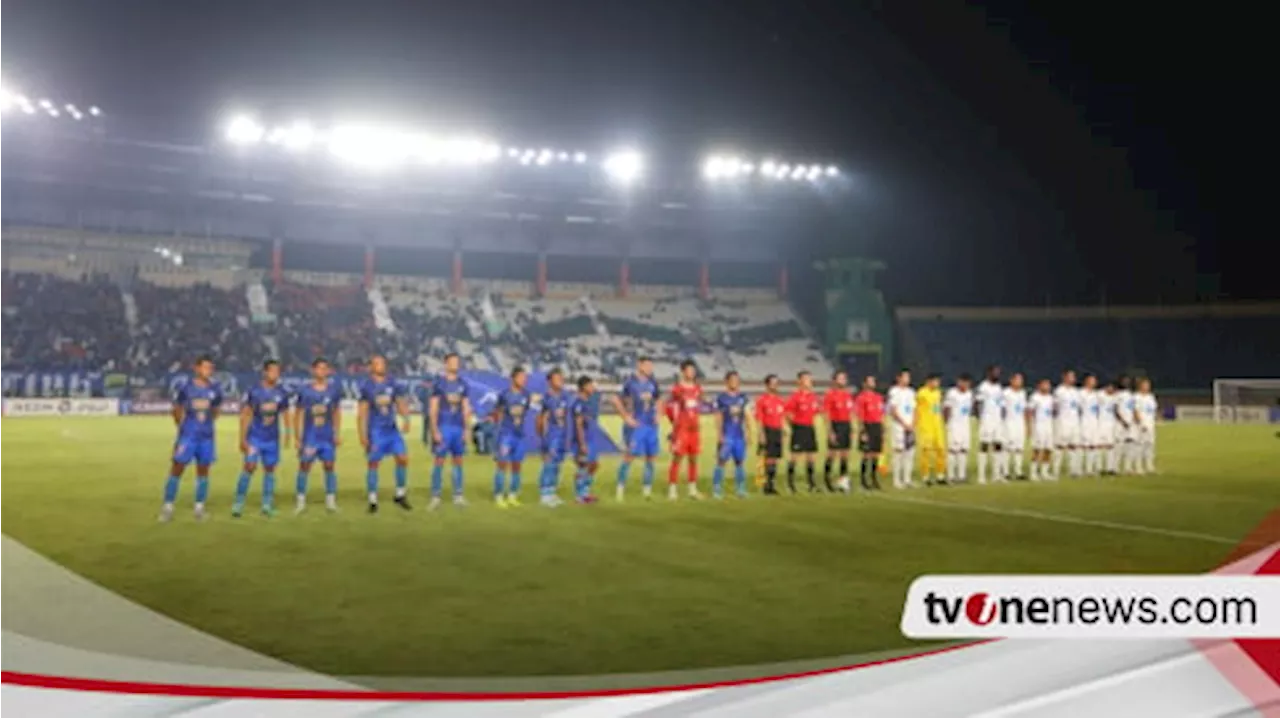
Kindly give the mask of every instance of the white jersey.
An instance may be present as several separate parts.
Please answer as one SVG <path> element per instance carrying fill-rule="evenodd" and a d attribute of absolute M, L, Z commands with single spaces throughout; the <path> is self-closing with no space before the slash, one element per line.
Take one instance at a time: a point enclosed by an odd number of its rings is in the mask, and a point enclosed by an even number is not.
<path fill-rule="evenodd" d="M 1052 450 L 1054 446 L 1054 415 L 1055 401 L 1052 394 L 1038 392 L 1032 394 L 1028 402 L 1031 412 L 1032 450 L 1045 451 Z"/>
<path fill-rule="evenodd" d="M 1080 390 L 1074 386 L 1060 385 L 1053 392 L 1054 402 L 1057 420 L 1059 424 L 1067 424 L 1078 423 L 1081 417 L 1080 396 Z"/>
<path fill-rule="evenodd" d="M 994 425 L 999 423 L 1002 419 L 1003 404 L 1002 406 L 1003 390 L 999 383 L 988 380 L 985 380 L 978 385 L 976 399 L 980 403 L 979 412 L 979 420 L 981 425 Z"/>
<path fill-rule="evenodd" d="M 1135 409 L 1138 426 L 1145 431 L 1153 430 L 1155 426 L 1155 419 L 1158 409 L 1158 404 L 1154 395 L 1150 393 L 1135 393 Z"/>
<path fill-rule="evenodd" d="M 1123 423 L 1131 426 L 1134 421 L 1135 404 L 1134 393 L 1129 390 L 1121 390 L 1116 393 L 1116 415 Z"/>
<path fill-rule="evenodd" d="M 889 419 L 894 426 L 900 426 L 894 415 L 901 417 L 907 428 L 912 428 L 914 419 L 916 391 L 910 387 L 903 387 L 893 386 L 887 393 L 887 401 L 889 409 Z"/>
<path fill-rule="evenodd" d="M 974 397 L 972 392 L 968 390 L 961 390 L 956 387 L 949 388 L 944 397 L 944 407 L 947 411 L 948 418 L 947 422 L 948 430 L 963 428 L 967 433 L 973 411 L 973 405 Z"/>
<path fill-rule="evenodd" d="M 1100 423 L 1104 426 L 1112 426 L 1115 422 L 1118 400 L 1118 393 L 1102 391 L 1098 393 L 1099 415 Z"/>
<path fill-rule="evenodd" d="M 1028 405 L 1028 398 L 1026 389 L 1015 389 L 1011 387 L 1004 389 L 1002 402 L 1004 410 L 1004 419 L 1007 431 L 1025 432 L 1026 422 L 1026 413 Z"/>

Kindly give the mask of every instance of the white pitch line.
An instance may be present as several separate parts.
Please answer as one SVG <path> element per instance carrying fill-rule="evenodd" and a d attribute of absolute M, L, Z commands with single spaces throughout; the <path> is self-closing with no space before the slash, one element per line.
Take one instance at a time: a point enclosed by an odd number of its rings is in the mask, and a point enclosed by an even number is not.
<path fill-rule="evenodd" d="M 971 504 L 885 494 L 876 492 L 871 495 L 890 501 L 968 510 L 999 515 L 1035 519 L 1060 523 L 1077 525 L 1203 541 L 1234 546 L 1239 544 L 1239 540 L 1215 535 L 1172 529 L 1047 513 L 1037 511 L 996 507 L 978 504 Z"/>

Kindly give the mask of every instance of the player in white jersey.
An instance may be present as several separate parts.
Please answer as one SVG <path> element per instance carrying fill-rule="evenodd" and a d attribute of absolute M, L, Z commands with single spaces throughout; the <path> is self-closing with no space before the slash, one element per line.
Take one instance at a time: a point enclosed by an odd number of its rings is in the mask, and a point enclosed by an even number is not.
<path fill-rule="evenodd" d="M 1097 388 L 1098 380 L 1094 374 L 1085 374 L 1079 394 L 1081 411 L 1080 434 L 1080 442 L 1083 461 L 1082 474 L 1089 476 L 1098 475 L 1101 471 L 1101 411 L 1100 394 Z"/>
<path fill-rule="evenodd" d="M 1030 479 L 1034 481 L 1055 479 L 1056 475 L 1052 474 L 1050 461 L 1054 448 L 1054 420 L 1055 402 L 1051 390 L 1051 381 L 1046 378 L 1040 380 L 1028 403 L 1028 411 L 1031 427 L 1031 458 Z"/>
<path fill-rule="evenodd" d="M 1080 453 L 1080 414 L 1079 391 L 1075 384 L 1076 376 L 1073 370 L 1065 370 L 1062 375 L 1061 383 L 1054 389 L 1055 411 L 1055 436 L 1056 450 L 1053 460 L 1053 474 L 1060 477 L 1063 461 L 1067 461 L 1067 468 L 1071 476 L 1079 477 L 1083 468 Z"/>
<path fill-rule="evenodd" d="M 1116 437 L 1118 429 L 1116 418 L 1117 389 L 1114 381 L 1109 381 L 1098 395 L 1099 407 L 1099 433 L 1100 439 L 1099 448 L 1101 455 L 1101 475 L 1106 476 L 1115 475 L 1118 467 L 1116 459 Z"/>
<path fill-rule="evenodd" d="M 894 386 L 887 392 L 891 448 L 894 454 L 892 465 L 894 488 L 906 488 L 912 486 L 912 468 L 914 464 L 914 426 L 916 395 L 910 384 L 910 372 L 904 368 L 897 375 Z"/>
<path fill-rule="evenodd" d="M 1136 474 L 1155 473 L 1156 416 L 1158 412 L 1158 403 L 1152 391 L 1150 378 L 1143 378 L 1138 381 L 1135 399 L 1135 417 L 1137 429 L 1136 445 L 1137 449 Z"/>
<path fill-rule="evenodd" d="M 1027 392 L 1024 385 L 1024 375 L 1016 371 L 1010 378 L 1008 387 L 1004 390 L 1002 403 L 1004 412 L 1003 445 L 1004 450 L 1000 456 L 1001 468 L 1003 475 L 1022 478 L 1023 458 L 1027 436 Z"/>
<path fill-rule="evenodd" d="M 977 484 L 986 484 L 986 471 L 988 456 L 993 458 L 993 478 L 996 482 L 1005 480 L 998 470 L 995 459 L 1002 451 L 1003 417 L 1003 390 L 1000 383 L 1001 368 L 993 365 L 987 369 L 986 378 L 979 384 L 976 394 L 977 410 L 979 421 L 979 453 L 977 459 Z"/>
<path fill-rule="evenodd" d="M 967 374 L 962 374 L 957 377 L 957 384 L 946 392 L 943 405 L 944 417 L 946 422 L 947 450 L 946 478 L 948 482 L 967 481 L 967 466 L 971 441 L 971 422 L 974 398 L 971 389 L 972 378 Z"/>
<path fill-rule="evenodd" d="M 1135 396 L 1131 389 L 1131 381 L 1129 377 L 1123 375 L 1119 380 L 1119 389 L 1116 396 L 1117 444 L 1117 471 L 1121 474 L 1128 474 L 1133 472 L 1136 467 L 1136 446 L 1135 442 L 1137 434 L 1135 422 Z"/>

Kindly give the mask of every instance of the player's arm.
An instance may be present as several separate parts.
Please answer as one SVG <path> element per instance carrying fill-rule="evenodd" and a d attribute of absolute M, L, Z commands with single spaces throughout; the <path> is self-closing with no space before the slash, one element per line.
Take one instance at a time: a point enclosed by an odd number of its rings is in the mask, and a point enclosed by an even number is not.
<path fill-rule="evenodd" d="M 397 411 L 401 418 L 401 433 L 408 434 L 411 432 L 411 409 L 407 394 L 401 392 L 397 394 L 396 401 Z"/>
<path fill-rule="evenodd" d="M 362 390 L 357 405 L 357 427 L 359 439 L 361 446 L 367 450 L 369 442 L 368 431 L 370 404 L 367 393 Z M 338 429 L 336 421 L 336 411 L 335 414 L 335 434 Z"/>
<path fill-rule="evenodd" d="M 724 433 L 724 420 L 723 413 L 717 404 L 713 413 L 714 417 L 715 433 L 718 448 L 716 453 L 719 454 L 719 446 L 723 443 Z"/>
<path fill-rule="evenodd" d="M 335 394 L 333 403 L 332 422 L 334 438 L 334 446 L 341 446 L 342 413 L 341 404 L 341 394 Z M 365 435 L 362 431 L 361 436 L 362 442 L 367 440 Z"/>
<path fill-rule="evenodd" d="M 544 438 L 546 433 L 547 419 L 547 412 L 546 401 L 544 398 L 542 407 L 535 418 L 535 433 L 540 438 Z"/>
<path fill-rule="evenodd" d="M 611 404 L 627 426 L 633 428 L 638 425 L 632 413 L 626 407 L 619 393 L 614 393 L 609 396 Z"/>
<path fill-rule="evenodd" d="M 751 412 L 744 407 L 743 416 L 743 422 L 744 442 L 747 446 L 751 446 L 751 441 L 754 431 L 753 427 L 754 423 Z"/>
<path fill-rule="evenodd" d="M 297 438 L 298 447 L 301 448 L 303 435 L 303 431 L 304 411 L 301 405 L 301 398 L 299 395 L 291 414 L 288 418 L 293 425 L 295 434 Z"/>
<path fill-rule="evenodd" d="M 587 449 L 585 425 L 585 418 L 581 412 L 575 412 L 574 417 L 574 431 L 577 438 L 577 444 L 580 452 L 585 452 Z"/>
<path fill-rule="evenodd" d="M 464 388 L 464 392 L 461 398 L 461 404 L 463 423 L 464 426 L 471 426 L 473 421 L 473 408 Z"/>
<path fill-rule="evenodd" d="M 180 427 L 185 417 L 185 407 L 181 390 L 174 395 L 172 402 L 172 415 L 175 425 Z"/>
<path fill-rule="evenodd" d="M 252 420 L 253 411 L 248 400 L 248 395 L 246 394 L 241 403 L 241 408 L 239 414 L 239 438 L 241 453 L 246 455 L 249 449 L 248 440 L 248 436 Z"/>

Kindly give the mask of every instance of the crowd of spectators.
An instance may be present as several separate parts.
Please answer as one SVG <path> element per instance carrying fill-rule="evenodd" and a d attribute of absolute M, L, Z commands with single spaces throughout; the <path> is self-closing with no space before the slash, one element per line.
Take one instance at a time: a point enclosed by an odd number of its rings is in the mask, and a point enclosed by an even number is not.
<path fill-rule="evenodd" d="M 366 361 L 368 356 L 378 350 L 379 337 L 365 292 L 359 285 L 321 286 L 283 282 L 272 287 L 271 305 L 276 317 L 275 335 L 282 364 L 290 371 L 305 371 L 314 358 L 324 356 L 336 368 L 343 371 L 355 370 Z"/>
<path fill-rule="evenodd" d="M 133 369 L 153 376 L 182 368 L 198 355 L 208 354 L 216 358 L 220 365 L 233 368 L 254 366 L 268 353 L 261 340 L 251 328 L 247 303 L 243 291 L 226 290 L 203 284 L 180 288 L 162 287 L 139 282 L 132 290 L 137 309 L 137 325 L 130 356 Z"/>
<path fill-rule="evenodd" d="M 78 281 L 49 274 L 13 273 L 5 270 L 3 282 L 3 342 L 4 366 L 15 369 L 78 370 L 94 371 L 115 369 L 127 355 L 129 338 L 120 291 L 106 275 L 85 274 Z"/>

